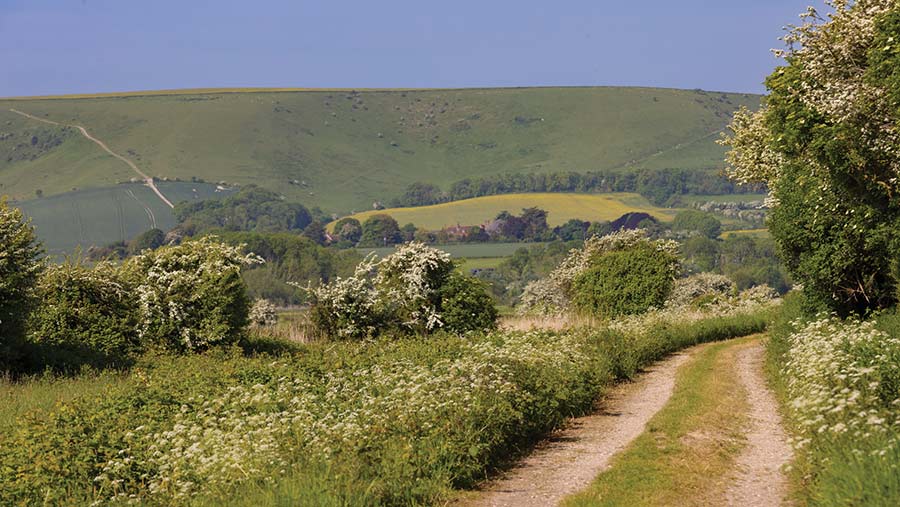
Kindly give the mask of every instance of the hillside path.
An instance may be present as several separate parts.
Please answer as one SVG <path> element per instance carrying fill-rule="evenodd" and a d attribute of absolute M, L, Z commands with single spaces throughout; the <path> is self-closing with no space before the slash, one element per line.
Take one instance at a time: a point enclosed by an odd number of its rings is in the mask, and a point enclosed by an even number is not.
<path fill-rule="evenodd" d="M 133 171 L 139 175 L 147 186 L 170 208 L 174 208 L 173 203 L 165 197 L 155 184 L 152 177 L 150 177 L 136 166 L 131 160 L 113 151 L 102 141 L 92 136 L 83 126 L 75 124 L 66 124 L 42 118 L 11 108 L 10 111 L 30 119 L 41 122 L 57 126 L 64 126 L 78 129 L 84 137 L 93 142 L 109 154 L 127 164 Z"/>
<path fill-rule="evenodd" d="M 694 348 L 671 356 L 650 367 L 633 382 L 617 385 L 604 395 L 598 410 L 590 415 L 574 419 L 564 429 L 538 445 L 532 453 L 497 481 L 489 483 L 472 497 L 461 500 L 458 505 L 468 507 L 542 507 L 556 505 L 566 496 L 587 487 L 609 464 L 611 458 L 619 452 L 644 431 L 647 422 L 667 403 L 674 389 L 676 371 L 693 354 Z"/>
<path fill-rule="evenodd" d="M 734 506 L 773 506 L 783 504 L 786 495 L 787 481 L 782 468 L 792 459 L 792 450 L 782 424 L 782 419 L 779 413 L 777 400 L 766 384 L 763 371 L 763 366 L 765 354 L 763 345 L 758 342 L 738 353 L 736 367 L 737 375 L 747 392 L 747 397 L 750 408 L 750 426 L 747 435 L 747 446 L 738 458 L 736 474 L 726 492 L 726 504 Z"/>

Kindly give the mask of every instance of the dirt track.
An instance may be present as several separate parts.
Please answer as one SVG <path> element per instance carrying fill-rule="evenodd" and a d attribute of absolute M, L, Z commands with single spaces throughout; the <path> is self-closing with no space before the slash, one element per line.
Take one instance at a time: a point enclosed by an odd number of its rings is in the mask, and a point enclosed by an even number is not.
<path fill-rule="evenodd" d="M 608 466 L 610 459 L 643 432 L 646 424 L 668 401 L 673 392 L 676 370 L 692 355 L 690 350 L 675 355 L 651 367 L 634 382 L 617 386 L 604 396 L 598 411 L 591 415 L 575 419 L 565 429 L 539 445 L 532 453 L 503 477 L 487 485 L 477 494 L 459 503 L 464 506 L 478 506 L 543 507 L 558 504 L 562 498 L 586 487 L 602 471 Z"/>
<path fill-rule="evenodd" d="M 109 154 L 127 164 L 134 172 L 138 174 L 147 186 L 170 208 L 174 208 L 173 203 L 166 198 L 156 186 L 152 178 L 138 168 L 132 161 L 110 149 L 104 142 L 94 137 L 82 126 L 74 124 L 65 124 L 42 118 L 14 109 L 10 109 L 10 111 L 30 119 L 41 122 L 57 126 L 65 126 L 78 129 L 84 137 L 96 144 Z"/>

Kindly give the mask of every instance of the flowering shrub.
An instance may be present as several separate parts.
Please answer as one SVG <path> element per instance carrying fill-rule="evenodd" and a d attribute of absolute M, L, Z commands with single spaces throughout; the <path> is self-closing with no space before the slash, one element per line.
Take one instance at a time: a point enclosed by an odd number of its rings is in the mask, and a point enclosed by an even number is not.
<path fill-rule="evenodd" d="M 900 75 L 896 71 L 900 62 L 900 6 L 894 0 L 831 0 L 826 2 L 835 12 L 824 16 L 811 7 L 802 17 L 803 23 L 789 28 L 786 50 L 776 51 L 786 62 L 767 78 L 767 104 L 755 113 L 745 110 L 736 114 L 731 127 L 734 134 L 721 142 L 731 147 L 728 157 L 730 175 L 739 182 L 766 182 L 773 208 L 767 224 L 794 279 L 803 284 L 807 300 L 814 309 L 835 311 L 844 316 L 889 307 L 897 303 L 900 280 L 894 253 L 900 244 L 900 207 L 896 198 L 900 188 Z"/>
<path fill-rule="evenodd" d="M 240 247 L 230 246 L 217 241 L 213 236 L 145 252 L 131 259 L 127 268 L 134 271 L 140 280 L 136 290 L 139 301 L 140 317 L 138 332 L 142 340 L 176 351 L 199 351 L 214 345 L 234 342 L 241 336 L 248 323 L 249 301 L 239 273 L 243 265 L 262 262 L 257 256 L 243 254 Z"/>
<path fill-rule="evenodd" d="M 271 327 L 276 325 L 278 321 L 278 316 L 275 305 L 271 302 L 265 299 L 260 298 L 255 301 L 249 312 L 249 320 L 251 325 L 258 327 Z"/>
<path fill-rule="evenodd" d="M 0 199 L 0 371 L 13 366 L 24 331 L 25 320 L 31 307 L 33 291 L 43 265 L 38 259 L 41 249 L 36 241 L 33 229 L 20 210 L 8 206 L 5 199 Z"/>
<path fill-rule="evenodd" d="M 440 300 L 438 292 L 453 270 L 453 265 L 449 254 L 419 242 L 411 242 L 400 247 L 392 254 L 384 258 L 378 265 L 375 283 L 379 290 L 382 303 L 390 314 L 400 320 L 401 326 L 411 331 L 429 332 L 443 326 L 439 312 Z"/>
<path fill-rule="evenodd" d="M 315 288 L 306 288 L 312 297 L 313 303 L 310 317 L 313 324 L 320 333 L 328 337 L 345 338 L 359 338 L 373 335 L 379 329 L 385 327 L 386 318 L 381 305 L 382 294 L 375 284 L 376 263 L 374 255 L 370 255 L 356 266 L 354 276 L 346 278 L 338 277 L 332 282 Z"/>
<path fill-rule="evenodd" d="M 658 250 L 649 243 L 640 243 L 628 249 L 604 254 L 595 260 L 593 266 L 574 279 L 572 289 L 573 296 L 572 301 L 574 307 L 583 312 L 608 317 L 641 313 L 652 307 L 662 306 L 671 289 L 678 264 L 675 256 L 667 252 Z"/>
<path fill-rule="evenodd" d="M 664 305 L 669 308 L 686 308 L 699 303 L 701 299 L 705 299 L 707 304 L 716 300 L 733 295 L 736 289 L 735 285 L 727 276 L 704 272 L 676 280 Z M 773 299 L 773 297 L 768 297 L 767 299 Z"/>
<path fill-rule="evenodd" d="M 329 284 L 307 289 L 313 297 L 311 320 L 323 335 L 339 338 L 358 338 L 371 336 L 386 330 L 395 330 L 407 333 L 429 333 L 441 328 L 456 332 L 473 329 L 473 325 L 495 320 L 496 312 L 482 284 L 465 283 L 452 275 L 454 267 L 449 254 L 418 242 L 412 242 L 401 246 L 392 254 L 379 261 L 371 255 L 358 265 L 353 277 L 337 279 Z M 473 313 L 476 309 L 491 318 L 463 322 L 462 315 Z M 446 302 L 452 321 L 451 325 L 446 325 L 442 311 Z M 471 298 L 469 304 L 461 300 L 462 293 Z"/>
<path fill-rule="evenodd" d="M 572 250 L 566 258 L 547 277 L 528 284 L 525 288 L 518 306 L 518 312 L 525 314 L 533 313 L 550 315 L 564 313 L 570 309 L 573 294 L 572 287 L 576 278 L 590 268 L 595 260 L 607 253 L 626 250 L 642 244 L 652 245 L 655 249 L 672 255 L 672 265 L 673 273 L 677 270 L 678 264 L 676 255 L 677 243 L 670 240 L 651 241 L 646 236 L 646 232 L 642 230 L 624 230 L 604 236 L 593 236 L 587 239 L 582 248 Z"/>
<path fill-rule="evenodd" d="M 48 267 L 39 280 L 37 295 L 41 303 L 35 309 L 29 321 L 28 340 L 31 345 L 34 369 L 39 370 L 47 367 L 64 370 L 76 369 L 83 364 L 99 367 L 127 364 L 142 348 L 137 337 L 137 302 L 133 282 L 124 275 L 119 267 L 111 263 L 101 262 L 91 268 L 76 260 Z"/>

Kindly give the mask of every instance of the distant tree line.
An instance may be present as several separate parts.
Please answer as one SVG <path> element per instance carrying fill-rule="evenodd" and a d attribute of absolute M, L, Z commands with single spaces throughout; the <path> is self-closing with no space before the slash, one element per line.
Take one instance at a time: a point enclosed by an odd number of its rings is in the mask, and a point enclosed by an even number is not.
<path fill-rule="evenodd" d="M 693 194 L 727 194 L 760 192 L 766 188 L 762 185 L 739 185 L 722 175 L 712 173 L 708 170 L 674 169 L 644 170 L 635 172 L 609 171 L 534 173 L 508 173 L 461 180 L 452 184 L 447 192 L 432 184 L 416 182 L 409 185 L 402 195 L 390 201 L 391 207 L 404 207 L 421 206 L 485 196 L 515 193 L 544 192 L 637 192 L 658 206 L 673 206 L 679 203 L 679 196 Z"/>
<path fill-rule="evenodd" d="M 223 199 L 211 199 L 193 202 L 183 202 L 176 205 L 174 212 L 179 225 L 171 233 L 175 235 L 186 236 L 198 235 L 214 231 L 294 232 L 300 232 L 320 244 L 325 243 L 324 224 L 331 220 L 318 208 L 309 209 L 299 203 L 285 201 L 283 197 L 272 191 L 251 185 L 242 188 L 235 194 Z"/>

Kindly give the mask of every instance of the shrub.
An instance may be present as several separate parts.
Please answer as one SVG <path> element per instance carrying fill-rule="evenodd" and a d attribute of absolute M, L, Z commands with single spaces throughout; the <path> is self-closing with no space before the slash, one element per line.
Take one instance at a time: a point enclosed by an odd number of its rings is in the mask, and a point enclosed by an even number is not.
<path fill-rule="evenodd" d="M 443 312 L 445 296 L 450 298 L 449 306 L 454 319 L 462 318 L 462 314 L 477 308 L 494 307 L 481 297 L 488 297 L 483 287 L 463 286 L 473 282 L 454 280 L 454 266 L 448 254 L 420 243 L 412 242 L 398 248 L 394 253 L 377 262 L 372 255 L 358 265 L 354 277 L 338 278 L 333 282 L 316 288 L 306 288 L 314 300 L 310 318 L 321 334 L 337 338 L 357 338 L 370 337 L 389 330 L 405 333 L 430 333 L 444 327 L 446 323 Z M 471 329 L 457 320 L 447 329 L 459 332 Z M 461 301 L 467 295 L 475 298 L 470 302 Z M 477 321 L 479 329 L 487 319 Z"/>
<path fill-rule="evenodd" d="M 439 291 L 447 280 L 454 268 L 449 254 L 421 243 L 411 242 L 399 248 L 379 263 L 375 282 L 381 295 L 381 303 L 402 328 L 416 332 L 430 332 L 443 325 L 438 311 L 440 306 L 440 296 Z"/>
<path fill-rule="evenodd" d="M 25 219 L 20 210 L 9 207 L 4 199 L 0 199 L 0 370 L 12 367 L 16 361 L 24 332 L 24 325 L 32 303 L 33 292 L 43 265 L 38 259 L 42 251 L 35 238 L 33 228 Z"/>
<path fill-rule="evenodd" d="M 592 267 L 575 278 L 573 288 L 573 302 L 575 307 L 581 311 L 611 317 L 641 313 L 652 307 L 661 307 L 671 291 L 678 261 L 672 254 L 656 249 L 648 243 L 639 243 L 629 249 L 607 253 L 595 260 Z"/>
<path fill-rule="evenodd" d="M 82 364 L 95 367 L 121 366 L 130 362 L 141 349 L 137 334 L 137 310 L 138 304 L 133 285 L 113 263 L 102 262 L 91 268 L 76 260 L 49 267 L 40 278 L 37 291 L 41 304 L 35 308 L 29 321 L 28 338 L 32 367 L 36 370 L 47 368 L 65 371 L 77 370 Z"/>
<path fill-rule="evenodd" d="M 480 330 L 490 330 L 496 328 L 496 324 L 498 313 L 484 283 L 475 278 L 453 273 L 439 291 L 443 328 L 449 331 L 457 333 Z"/>
<path fill-rule="evenodd" d="M 229 246 L 212 237 L 205 238 L 146 252 L 131 259 L 128 265 L 141 278 L 136 290 L 140 303 L 139 335 L 142 339 L 166 349 L 181 352 L 203 350 L 213 345 L 237 342 L 247 326 L 250 303 L 240 273 L 242 265 L 262 262 L 257 256 L 241 254 L 241 247 Z"/>
<path fill-rule="evenodd" d="M 675 281 L 670 294 L 666 301 L 666 307 L 675 308 L 681 308 L 690 306 L 698 302 L 698 298 L 703 298 L 710 301 L 720 297 L 733 295 L 736 289 L 735 285 L 727 276 L 711 273 L 700 273 L 685 278 L 681 278 Z"/>
<path fill-rule="evenodd" d="M 258 327 L 270 327 L 276 325 L 278 320 L 278 316 L 275 305 L 271 302 L 265 299 L 257 299 L 251 308 L 249 314 L 249 320 L 251 325 Z"/>
<path fill-rule="evenodd" d="M 896 198 L 900 187 L 900 142 L 900 110 L 898 106 L 898 55 L 894 41 L 900 31 L 900 7 L 892 0 L 829 1 L 831 13 L 824 17 L 811 8 L 803 16 L 804 23 L 791 27 L 784 38 L 789 48 L 777 53 L 786 59 L 765 81 L 770 92 L 763 107 L 753 113 L 745 109 L 736 113 L 731 126 L 734 135 L 722 141 L 732 148 L 728 155 L 731 176 L 741 183 L 765 182 L 770 190 L 772 209 L 768 224 L 787 269 L 817 307 L 843 315 L 862 314 L 897 304 L 900 274 L 896 253 L 900 242 L 900 207 Z"/>
<path fill-rule="evenodd" d="M 626 230 L 600 237 L 594 236 L 585 241 L 582 248 L 572 250 L 566 258 L 546 277 L 528 284 L 524 289 L 518 309 L 520 313 L 556 314 L 569 311 L 573 295 L 573 285 L 576 278 L 593 266 L 594 260 L 610 252 L 625 250 L 641 244 L 651 245 L 654 249 L 671 255 L 673 260 L 673 269 L 679 268 L 676 256 L 677 244 L 673 241 L 652 241 L 646 237 L 646 230 Z"/>
<path fill-rule="evenodd" d="M 385 327 L 386 318 L 380 305 L 381 295 L 374 282 L 375 271 L 377 264 L 372 254 L 357 266 L 354 275 L 350 277 L 337 277 L 333 282 L 314 288 L 306 288 L 312 298 L 312 306 L 310 317 L 312 324 L 321 335 L 342 339 L 349 338 L 362 338 L 372 336 L 378 330 Z"/>

